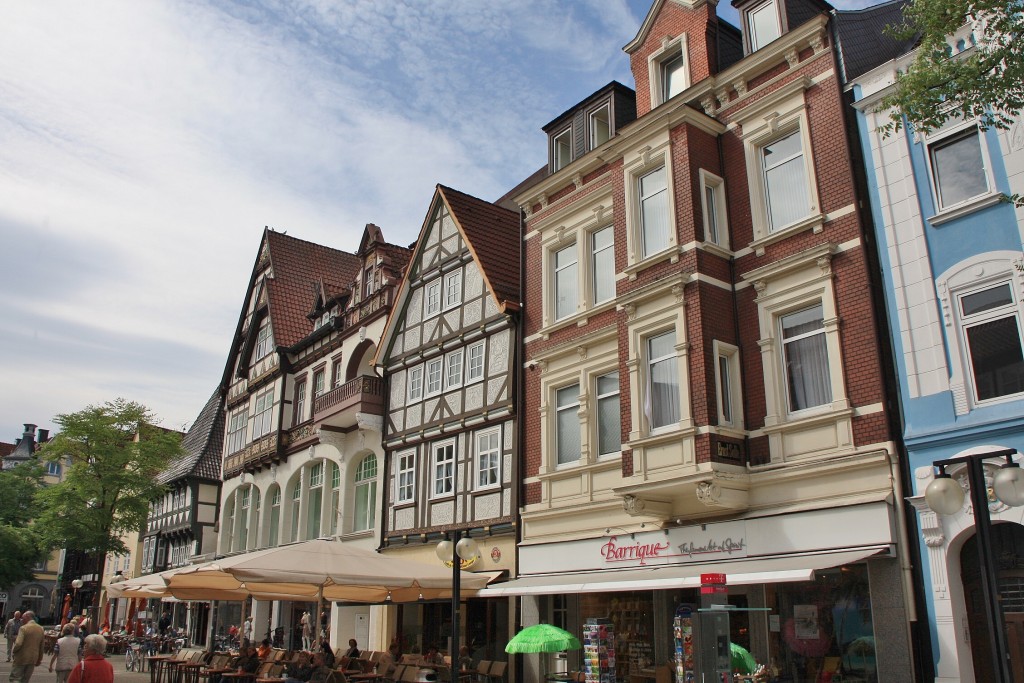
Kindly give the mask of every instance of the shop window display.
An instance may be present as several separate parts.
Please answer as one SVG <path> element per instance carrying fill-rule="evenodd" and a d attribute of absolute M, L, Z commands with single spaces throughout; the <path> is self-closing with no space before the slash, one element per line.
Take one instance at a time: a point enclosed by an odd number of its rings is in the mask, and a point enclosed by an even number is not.
<path fill-rule="evenodd" d="M 768 604 L 774 606 L 771 612 L 770 645 L 774 667 L 778 672 L 777 680 L 798 683 L 839 680 L 849 683 L 872 683 L 877 680 L 872 617 L 866 565 L 851 565 L 819 572 L 814 582 L 783 584 L 770 584 L 766 587 Z"/>

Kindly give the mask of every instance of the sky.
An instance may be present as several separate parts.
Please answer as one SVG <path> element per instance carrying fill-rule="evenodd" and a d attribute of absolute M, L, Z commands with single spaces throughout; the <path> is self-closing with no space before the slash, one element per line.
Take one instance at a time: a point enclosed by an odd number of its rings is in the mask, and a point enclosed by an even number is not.
<path fill-rule="evenodd" d="M 366 223 L 376 223 L 393 244 L 414 242 L 437 182 L 492 201 L 547 162 L 543 125 L 613 79 L 634 87 L 623 45 L 634 37 L 652 0 L 108 0 L 0 1 L 0 383 L 0 441 L 14 442 L 27 422 L 54 430 L 54 416 L 122 397 L 144 403 L 167 428 L 186 429 L 220 382 L 264 226 L 338 249 L 354 252 Z M 718 14 L 736 24 L 735 11 L 723 1 Z"/>

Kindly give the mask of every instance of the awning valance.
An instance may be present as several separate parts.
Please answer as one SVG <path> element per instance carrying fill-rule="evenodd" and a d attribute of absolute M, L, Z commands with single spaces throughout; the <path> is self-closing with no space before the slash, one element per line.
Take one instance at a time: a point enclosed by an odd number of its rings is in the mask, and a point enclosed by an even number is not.
<path fill-rule="evenodd" d="M 812 579 L 815 571 L 857 562 L 877 554 L 890 552 L 890 546 L 872 546 L 852 549 L 742 559 L 731 561 L 686 564 L 601 572 L 573 573 L 529 576 L 490 586 L 479 591 L 476 597 L 494 597 L 514 595 L 537 595 L 567 593 L 609 592 L 699 587 L 701 573 L 726 573 L 728 585 L 743 585 L 767 583 L 808 581 Z"/>

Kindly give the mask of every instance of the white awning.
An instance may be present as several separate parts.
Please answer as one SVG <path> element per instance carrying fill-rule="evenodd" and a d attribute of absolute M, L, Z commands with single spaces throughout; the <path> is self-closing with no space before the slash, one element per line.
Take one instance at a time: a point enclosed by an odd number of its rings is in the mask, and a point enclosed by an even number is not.
<path fill-rule="evenodd" d="M 871 556 L 891 551 L 889 546 L 872 546 L 824 552 L 753 558 L 709 563 L 699 563 L 601 572 L 573 573 L 529 576 L 490 586 L 477 592 L 477 597 L 494 597 L 514 595 L 536 595 L 570 593 L 608 592 L 699 587 L 701 573 L 725 573 L 729 585 L 743 585 L 782 582 L 811 581 L 815 571 L 857 562 Z"/>

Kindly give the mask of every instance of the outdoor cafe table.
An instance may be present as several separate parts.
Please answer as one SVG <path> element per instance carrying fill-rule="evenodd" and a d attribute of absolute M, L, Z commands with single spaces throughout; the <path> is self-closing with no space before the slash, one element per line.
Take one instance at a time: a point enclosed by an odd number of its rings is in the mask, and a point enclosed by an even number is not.
<path fill-rule="evenodd" d="M 164 674 L 167 668 L 167 662 L 175 658 L 173 655 L 150 655 L 145 658 L 149 665 L 151 678 L 151 683 L 165 683 L 164 679 Z"/>

